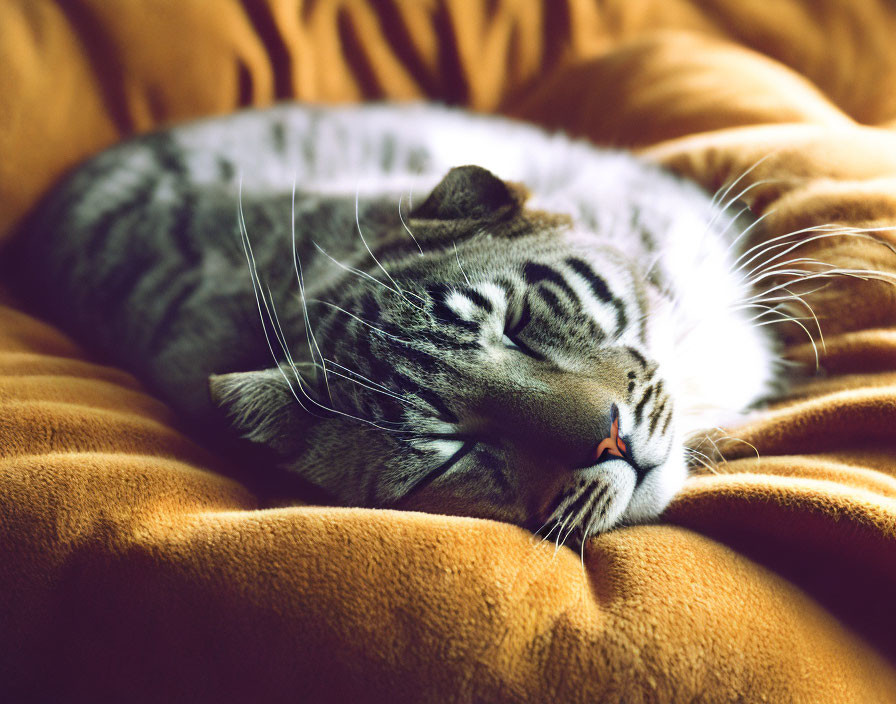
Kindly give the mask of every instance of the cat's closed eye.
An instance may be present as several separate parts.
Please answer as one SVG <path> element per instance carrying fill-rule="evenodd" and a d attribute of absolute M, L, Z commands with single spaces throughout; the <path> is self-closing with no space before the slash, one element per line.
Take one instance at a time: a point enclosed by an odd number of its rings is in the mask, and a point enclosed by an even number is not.
<path fill-rule="evenodd" d="M 509 349 L 513 349 L 522 351 L 516 342 L 505 332 L 502 336 L 501 341 L 503 345 Z"/>
<path fill-rule="evenodd" d="M 509 335 L 506 331 L 502 336 L 502 342 L 506 348 L 517 351 L 533 359 L 541 361 L 546 358 L 530 346 L 523 342 L 518 336 L 518 331 L 511 330 Z"/>

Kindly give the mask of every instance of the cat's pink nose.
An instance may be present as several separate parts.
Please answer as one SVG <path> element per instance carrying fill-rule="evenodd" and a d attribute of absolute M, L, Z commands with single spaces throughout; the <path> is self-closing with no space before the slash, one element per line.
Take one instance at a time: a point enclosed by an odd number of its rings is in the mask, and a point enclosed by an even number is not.
<path fill-rule="evenodd" d="M 599 463 L 612 457 L 622 458 L 631 461 L 627 444 L 622 440 L 620 426 L 618 406 L 614 403 L 611 407 L 611 424 L 609 436 L 601 440 L 597 447 L 593 458 L 595 462 Z"/>
<path fill-rule="evenodd" d="M 592 464 L 598 464 L 614 459 L 621 459 L 630 465 L 636 475 L 636 486 L 640 484 L 655 466 L 647 466 L 639 464 L 634 457 L 629 443 L 623 440 L 621 424 L 618 408 L 614 402 L 611 407 L 611 421 L 609 435 L 600 442 L 595 449 Z"/>

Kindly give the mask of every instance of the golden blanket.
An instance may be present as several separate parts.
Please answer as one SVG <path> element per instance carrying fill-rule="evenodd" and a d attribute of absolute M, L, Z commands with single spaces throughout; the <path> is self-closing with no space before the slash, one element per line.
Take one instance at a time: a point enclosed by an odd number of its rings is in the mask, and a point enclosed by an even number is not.
<path fill-rule="evenodd" d="M 464 518 L 310 505 L 262 509 L 253 495 L 219 471 L 224 466 L 175 429 L 173 415 L 124 372 L 103 365 L 2 293 L 0 315 L 0 699 L 7 701 L 81 701 L 896 702 L 896 287 L 851 279 L 838 281 L 812 298 L 825 335 L 820 377 L 723 439 L 719 473 L 696 472 L 659 524 L 617 530 L 589 542 L 583 561 L 510 525 Z M 183 119 L 291 98 L 320 101 L 429 98 L 520 116 L 613 145 L 632 147 L 715 190 L 755 166 L 742 182 L 753 210 L 766 215 L 770 236 L 828 223 L 877 229 L 896 225 L 896 10 L 886 0 L 428 0 L 119 0 L 10 0 L 0 10 L 0 247 L 46 188 L 74 163 L 126 135 Z M 896 254 L 867 238 L 819 239 L 800 251 L 854 267 L 896 271 Z M 793 330 L 787 356 L 814 365 L 814 353 L 801 329 Z M 893 231 L 881 229 L 875 237 L 896 243 Z"/>

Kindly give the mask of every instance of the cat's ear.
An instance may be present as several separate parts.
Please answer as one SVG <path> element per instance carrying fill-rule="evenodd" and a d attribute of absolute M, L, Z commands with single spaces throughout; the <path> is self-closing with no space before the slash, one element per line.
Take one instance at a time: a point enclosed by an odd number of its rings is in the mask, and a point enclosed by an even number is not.
<path fill-rule="evenodd" d="M 222 410 L 232 426 L 244 439 L 267 446 L 278 452 L 289 452 L 302 440 L 303 430 L 313 418 L 299 404 L 287 380 L 279 368 L 209 376 L 209 391 L 213 404 Z"/>
<path fill-rule="evenodd" d="M 489 218 L 503 210 L 519 209 L 528 194 L 521 186 L 504 182 L 489 171 L 479 166 L 469 165 L 452 168 L 434 189 L 426 200 L 411 213 L 412 218 L 432 220 L 480 220 Z"/>

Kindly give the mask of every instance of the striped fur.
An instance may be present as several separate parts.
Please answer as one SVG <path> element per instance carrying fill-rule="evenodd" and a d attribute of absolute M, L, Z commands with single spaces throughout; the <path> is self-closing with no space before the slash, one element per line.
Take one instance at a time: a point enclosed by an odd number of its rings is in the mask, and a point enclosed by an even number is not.
<path fill-rule="evenodd" d="M 520 124 L 432 107 L 309 108 L 285 106 L 177 128 L 119 145 L 76 170 L 36 211 L 15 256 L 24 287 L 57 320 L 105 357 L 134 371 L 205 439 L 218 445 L 227 433 L 214 407 L 220 404 L 237 434 L 273 451 L 277 464 L 317 484 L 343 504 L 410 508 L 509 520 L 535 529 L 546 523 L 556 541 L 577 541 L 622 522 L 649 520 L 661 511 L 684 480 L 684 438 L 731 418 L 766 392 L 772 379 L 772 345 L 735 307 L 750 294 L 731 266 L 741 225 L 694 186 L 623 153 L 604 151 Z M 610 453 L 595 454 L 602 441 L 612 437 Z"/>

